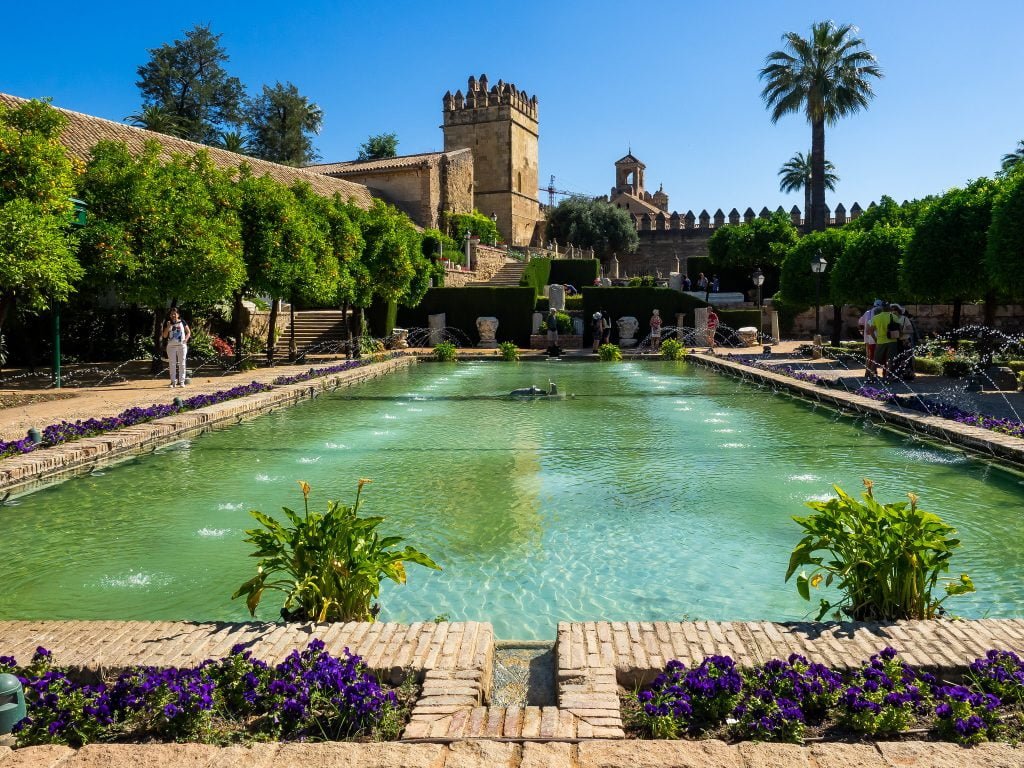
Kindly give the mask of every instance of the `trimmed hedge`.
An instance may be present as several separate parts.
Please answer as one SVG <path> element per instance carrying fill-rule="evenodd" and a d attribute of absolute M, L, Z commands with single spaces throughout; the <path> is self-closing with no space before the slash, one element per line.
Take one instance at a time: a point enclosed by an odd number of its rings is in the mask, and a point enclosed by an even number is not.
<path fill-rule="evenodd" d="M 716 309 L 716 313 L 719 318 L 719 326 L 725 326 L 735 331 L 743 327 L 749 327 L 760 328 L 762 320 L 761 313 L 755 309 L 736 309 L 730 310 Z"/>
<path fill-rule="evenodd" d="M 616 320 L 624 316 L 635 316 L 639 322 L 638 339 L 648 335 L 647 323 L 655 308 L 659 309 L 665 326 L 675 326 L 678 313 L 685 313 L 685 325 L 693 326 L 695 308 L 706 306 L 704 302 L 687 294 L 667 288 L 584 287 L 582 291 L 584 314 L 584 347 L 591 345 L 590 318 L 597 309 L 608 310 L 613 322 L 611 339 L 618 340 Z"/>
<path fill-rule="evenodd" d="M 572 285 L 578 290 L 588 286 L 593 286 L 594 282 L 600 275 L 600 266 L 601 262 L 597 259 L 560 259 L 551 261 L 549 283 L 568 284 Z"/>
<path fill-rule="evenodd" d="M 913 363 L 914 372 L 930 375 L 943 375 L 943 366 L 941 361 L 933 358 L 921 357 L 915 357 Z"/>
<path fill-rule="evenodd" d="M 542 296 L 544 287 L 550 283 L 551 264 L 551 260 L 544 258 L 534 258 L 527 263 L 520 281 L 520 286 L 528 286 L 533 288 L 535 292 L 535 298 Z"/>
<path fill-rule="evenodd" d="M 426 328 L 428 324 L 427 315 L 446 313 L 446 326 L 460 329 L 474 345 L 480 342 L 475 320 L 482 316 L 493 316 L 498 318 L 497 341 L 512 341 L 521 347 L 529 348 L 535 297 L 532 287 L 463 287 L 459 288 L 433 288 L 428 290 L 418 306 L 414 308 L 399 307 L 398 317 L 400 325 L 407 328 Z"/>
<path fill-rule="evenodd" d="M 385 302 L 378 299 L 373 302 L 369 308 L 365 310 L 365 315 L 371 334 L 378 338 L 384 338 L 390 336 L 396 324 L 398 309 L 397 301 Z"/>

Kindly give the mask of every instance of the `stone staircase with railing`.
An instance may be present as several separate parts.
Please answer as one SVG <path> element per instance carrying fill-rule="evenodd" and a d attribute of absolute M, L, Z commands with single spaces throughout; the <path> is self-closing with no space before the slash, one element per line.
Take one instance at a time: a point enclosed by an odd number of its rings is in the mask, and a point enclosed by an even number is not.
<path fill-rule="evenodd" d="M 294 326 L 296 350 L 300 354 L 320 354 L 335 353 L 343 349 L 343 344 L 347 337 L 343 313 L 338 310 L 295 311 Z M 288 356 L 291 334 L 291 329 L 285 325 L 275 347 L 275 357 L 282 358 Z"/>
<path fill-rule="evenodd" d="M 521 261 L 508 259 L 501 267 L 489 280 L 471 284 L 474 286 L 483 287 L 507 287 L 509 286 L 516 287 L 520 285 L 520 281 L 525 269 L 525 263 Z"/>

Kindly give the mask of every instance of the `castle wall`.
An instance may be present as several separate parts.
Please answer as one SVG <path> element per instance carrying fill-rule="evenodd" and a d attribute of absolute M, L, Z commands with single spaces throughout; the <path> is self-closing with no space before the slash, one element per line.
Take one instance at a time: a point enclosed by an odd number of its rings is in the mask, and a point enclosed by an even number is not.
<path fill-rule="evenodd" d="M 381 197 L 407 214 L 414 222 L 426 228 L 438 227 L 438 214 L 440 206 L 440 187 L 437 170 L 425 164 L 418 166 L 387 171 L 377 170 L 364 173 L 348 173 L 344 178 L 370 187 Z"/>
<path fill-rule="evenodd" d="M 441 204 L 441 210 L 458 213 L 471 213 L 474 207 L 473 203 L 474 185 L 474 160 L 471 152 L 463 152 L 444 156 L 442 163 L 442 172 L 439 179 Z"/>
<path fill-rule="evenodd" d="M 652 230 L 638 232 L 640 242 L 637 251 L 632 254 L 618 254 L 620 276 L 634 276 L 646 274 L 666 276 L 677 269 L 676 262 L 677 256 L 683 272 L 686 273 L 686 259 L 691 258 L 708 256 L 707 243 L 714 231 L 697 229 L 688 230 L 678 229 L 658 231 Z"/>

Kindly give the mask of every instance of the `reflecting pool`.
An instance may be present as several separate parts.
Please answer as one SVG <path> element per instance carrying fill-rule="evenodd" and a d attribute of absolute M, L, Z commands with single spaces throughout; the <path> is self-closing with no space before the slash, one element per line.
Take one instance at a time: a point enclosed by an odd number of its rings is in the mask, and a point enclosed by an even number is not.
<path fill-rule="evenodd" d="M 408 586 L 384 585 L 382 619 L 407 622 L 437 618 L 491 621 L 499 638 L 552 639 L 559 620 L 802 619 L 814 610 L 783 579 L 790 551 L 801 535 L 791 516 L 806 513 L 805 500 L 828 498 L 832 482 L 859 496 L 862 477 L 871 477 L 882 501 L 902 500 L 908 490 L 960 531 L 964 545 L 952 562 L 975 579 L 977 594 L 948 603 L 955 613 L 974 618 L 1024 615 L 1024 486 L 1020 477 L 985 463 L 682 363 L 574 363 L 546 361 L 514 364 L 490 362 L 426 365 L 334 393 L 37 492 L 1 509 L 5 585 L 0 600 L 0 618 L 41 618 L 247 620 L 245 605 L 229 596 L 256 568 L 243 532 L 254 524 L 248 510 L 302 509 L 299 479 L 312 485 L 311 506 L 324 507 L 327 499 L 353 500 L 358 478 L 373 479 L 364 490 L 364 512 L 386 516 L 382 531 L 401 535 L 445 567 L 441 574 L 410 564 Z M 502 393 L 555 380 L 564 399 L 513 400 Z M 281 601 L 270 594 L 257 617 L 275 619 Z"/>

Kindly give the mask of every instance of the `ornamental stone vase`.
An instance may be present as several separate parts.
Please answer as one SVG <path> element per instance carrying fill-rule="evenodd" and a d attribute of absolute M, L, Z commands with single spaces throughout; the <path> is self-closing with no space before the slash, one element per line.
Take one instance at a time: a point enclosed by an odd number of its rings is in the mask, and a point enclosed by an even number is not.
<path fill-rule="evenodd" d="M 619 333 L 619 345 L 624 348 L 632 347 L 636 346 L 637 342 L 635 335 L 639 327 L 639 323 L 636 317 L 632 316 L 622 316 L 616 322 Z"/>
<path fill-rule="evenodd" d="M 476 320 L 476 325 L 480 338 L 477 348 L 497 348 L 496 333 L 499 323 L 497 317 L 478 317 Z"/>

